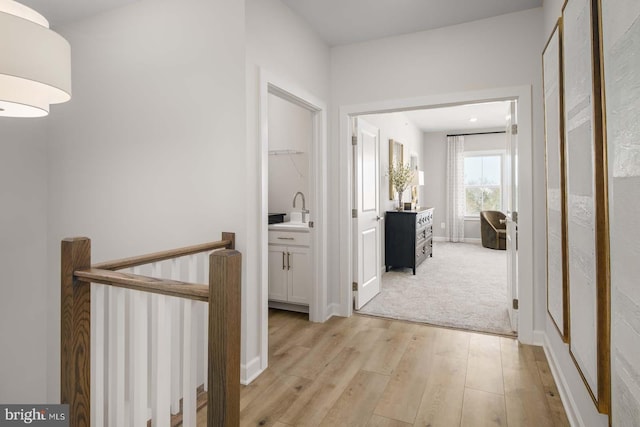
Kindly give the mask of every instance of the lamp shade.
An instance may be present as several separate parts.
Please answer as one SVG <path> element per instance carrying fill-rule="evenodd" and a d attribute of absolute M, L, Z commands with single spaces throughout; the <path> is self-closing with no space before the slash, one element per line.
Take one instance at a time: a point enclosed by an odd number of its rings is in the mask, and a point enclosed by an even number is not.
<path fill-rule="evenodd" d="M 9 117 L 41 117 L 49 114 L 49 105 L 68 101 L 71 97 L 71 72 L 70 47 L 67 41 L 49 28 L 48 21 L 34 10 L 12 0 L 0 0 L 0 116 Z"/>
<path fill-rule="evenodd" d="M 416 170 L 414 173 L 411 184 L 413 186 L 420 186 L 424 185 L 424 172 L 422 171 Z"/>

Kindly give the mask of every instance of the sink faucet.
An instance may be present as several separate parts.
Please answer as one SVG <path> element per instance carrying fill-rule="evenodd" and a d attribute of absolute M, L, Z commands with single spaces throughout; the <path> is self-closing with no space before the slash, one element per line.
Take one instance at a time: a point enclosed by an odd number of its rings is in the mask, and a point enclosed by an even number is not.
<path fill-rule="evenodd" d="M 296 200 L 299 194 L 301 196 L 302 200 L 302 210 L 301 208 L 302 216 L 302 222 L 305 223 L 306 221 L 306 214 L 310 211 L 306 209 L 306 205 L 305 198 L 304 194 L 299 191 L 294 195 L 293 204 L 294 209 L 296 206 Z"/>

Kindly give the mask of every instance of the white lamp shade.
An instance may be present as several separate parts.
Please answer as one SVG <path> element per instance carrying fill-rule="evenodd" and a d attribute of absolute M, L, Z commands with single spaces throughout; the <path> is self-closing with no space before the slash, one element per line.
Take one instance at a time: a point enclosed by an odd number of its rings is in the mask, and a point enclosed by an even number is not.
<path fill-rule="evenodd" d="M 48 22 L 36 12 L 12 0 L 0 0 L 0 116 L 9 117 L 37 117 L 46 116 L 49 111 L 49 105 L 68 101 L 71 97 L 71 73 L 70 46 L 66 40 L 48 28 Z"/>
<path fill-rule="evenodd" d="M 424 173 L 425 172 L 416 170 L 414 173 L 411 184 L 413 186 L 420 186 L 424 185 Z"/>

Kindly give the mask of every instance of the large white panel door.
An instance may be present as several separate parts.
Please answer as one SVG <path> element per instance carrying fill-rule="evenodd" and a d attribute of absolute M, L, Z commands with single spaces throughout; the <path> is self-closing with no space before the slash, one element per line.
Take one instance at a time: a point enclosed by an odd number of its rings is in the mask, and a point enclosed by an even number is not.
<path fill-rule="evenodd" d="M 507 185 L 507 213 L 506 217 L 507 239 L 507 298 L 508 309 L 512 330 L 517 332 L 517 312 L 514 308 L 514 301 L 518 299 L 517 277 L 518 273 L 517 250 L 518 180 L 517 182 L 518 171 L 517 120 L 516 101 L 510 102 L 506 133 L 507 137 L 507 159 L 506 163 Z"/>
<path fill-rule="evenodd" d="M 379 130 L 361 119 L 357 119 L 356 123 L 357 133 L 357 144 L 355 148 L 354 177 L 355 184 L 354 199 L 355 207 L 357 211 L 356 228 L 356 236 L 354 243 L 354 250 L 357 254 L 356 268 L 357 272 L 357 291 L 355 297 L 355 308 L 359 309 L 380 292 L 381 258 L 381 239 L 380 232 L 379 199 L 380 190 L 379 185 L 379 155 L 380 151 Z"/>

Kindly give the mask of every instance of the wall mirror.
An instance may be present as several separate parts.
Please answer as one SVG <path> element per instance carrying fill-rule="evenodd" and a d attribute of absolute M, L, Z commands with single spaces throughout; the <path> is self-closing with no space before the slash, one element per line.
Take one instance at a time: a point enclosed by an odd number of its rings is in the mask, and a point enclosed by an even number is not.
<path fill-rule="evenodd" d="M 403 144 L 392 139 L 389 139 L 389 170 L 390 170 L 399 163 L 404 165 L 403 154 Z M 395 196 L 395 192 L 394 187 L 389 179 L 389 200 L 394 200 Z"/>

